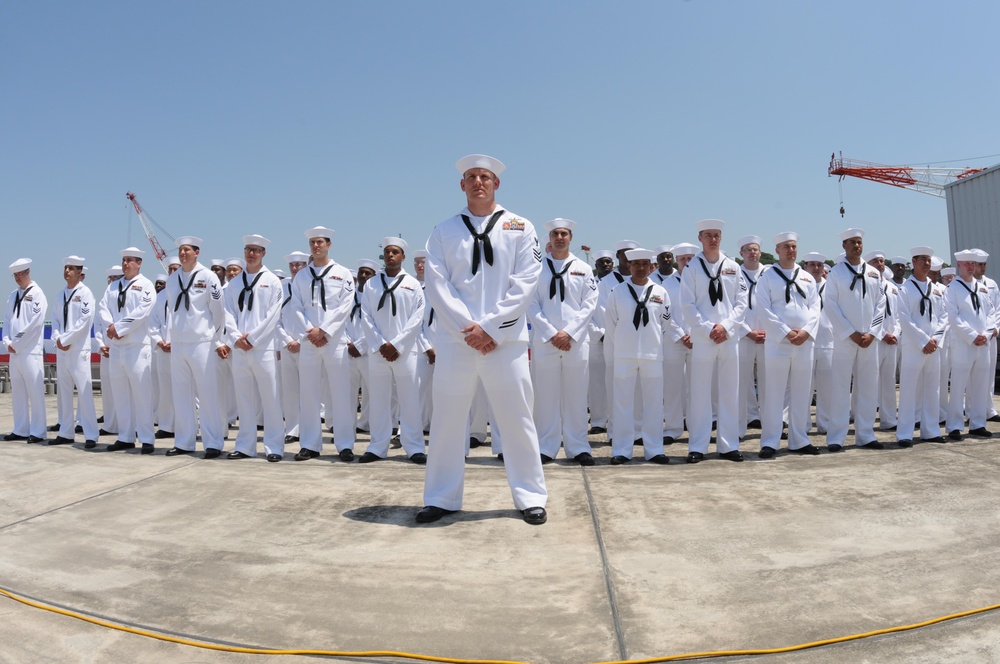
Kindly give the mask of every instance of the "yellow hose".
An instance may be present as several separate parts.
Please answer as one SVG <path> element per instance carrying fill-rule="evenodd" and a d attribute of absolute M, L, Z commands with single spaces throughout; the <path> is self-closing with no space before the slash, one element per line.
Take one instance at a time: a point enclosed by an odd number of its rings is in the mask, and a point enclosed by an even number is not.
<path fill-rule="evenodd" d="M 273 649 L 222 645 L 167 635 L 144 629 L 129 627 L 28 599 L 1 588 L 0 594 L 22 604 L 73 618 L 104 627 L 145 637 L 210 650 L 252 654 L 330 656 L 341 657 L 390 657 L 456 664 L 527 664 L 522 662 L 499 660 L 451 658 L 394 651 L 342 651 L 311 649 Z M 647 664 L 705 658 L 775 654 L 791 652 L 867 638 L 881 635 L 908 631 L 947 621 L 1000 609 L 1000 603 L 989 606 L 944 616 L 917 623 L 777 648 L 696 652 L 644 659 L 607 661 L 596 664 Z"/>

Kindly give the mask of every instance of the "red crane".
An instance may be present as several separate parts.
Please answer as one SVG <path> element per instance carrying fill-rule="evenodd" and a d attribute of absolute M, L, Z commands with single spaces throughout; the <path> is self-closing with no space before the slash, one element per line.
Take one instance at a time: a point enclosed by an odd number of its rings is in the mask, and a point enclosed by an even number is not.
<path fill-rule="evenodd" d="M 828 176 L 838 176 L 840 181 L 849 176 L 890 185 L 944 198 L 944 186 L 952 181 L 986 170 L 982 168 L 969 167 L 955 168 L 923 168 L 905 165 L 892 166 L 845 158 L 832 154 L 828 172 Z"/>
<path fill-rule="evenodd" d="M 148 240 L 158 261 L 162 264 L 162 260 L 167 256 L 167 252 L 163 249 L 155 233 L 154 228 L 158 229 L 171 240 L 175 239 L 147 213 L 142 207 L 138 201 L 134 193 L 128 191 L 126 195 L 135 209 L 143 229 L 144 233 Z"/>

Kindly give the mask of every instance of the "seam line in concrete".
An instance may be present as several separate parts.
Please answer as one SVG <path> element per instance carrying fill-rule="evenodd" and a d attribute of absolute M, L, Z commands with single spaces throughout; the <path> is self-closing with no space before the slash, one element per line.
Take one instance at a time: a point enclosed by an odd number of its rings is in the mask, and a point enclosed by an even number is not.
<path fill-rule="evenodd" d="M 55 507 L 40 513 L 29 516 L 7 524 L 0 525 L 0 531 L 55 512 L 92 500 L 147 481 L 191 466 L 199 462 L 200 458 L 183 465 L 168 469 L 123 485 L 111 488 L 96 494 L 91 495 L 61 506 Z"/>
<path fill-rule="evenodd" d="M 604 543 L 596 508 L 591 490 L 587 472 L 585 468 L 581 470 L 583 478 L 585 491 L 600 555 L 602 571 L 604 578 L 618 651 L 619 660 L 629 660 L 617 604 L 615 589 L 611 575 L 606 548 Z"/>

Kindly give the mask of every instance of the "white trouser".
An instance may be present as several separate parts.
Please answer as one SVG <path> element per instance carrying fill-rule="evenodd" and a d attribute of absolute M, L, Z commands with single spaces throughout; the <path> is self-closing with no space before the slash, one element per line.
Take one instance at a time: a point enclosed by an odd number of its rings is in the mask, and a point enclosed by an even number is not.
<path fill-rule="evenodd" d="M 922 346 L 903 343 L 901 351 L 897 440 L 912 440 L 916 420 L 920 422 L 920 438 L 927 439 L 941 435 L 939 420 L 940 358 L 940 349 L 930 354 L 924 354 Z"/>
<path fill-rule="evenodd" d="M 116 396 L 115 403 L 118 426 L 118 440 L 126 443 L 138 441 L 143 444 L 154 444 L 154 438 L 151 369 L 151 350 L 148 344 L 131 344 L 110 347 L 110 370 L 113 389 Z"/>
<path fill-rule="evenodd" d="M 690 404 L 688 416 L 689 452 L 707 453 L 712 429 L 712 404 L 713 386 L 718 390 L 717 451 L 721 454 L 739 449 L 739 428 L 740 416 L 738 398 L 739 344 L 731 339 L 721 344 L 716 344 L 709 341 L 695 341 L 691 352 L 690 379 Z"/>
<path fill-rule="evenodd" d="M 764 344 L 756 342 L 745 336 L 739 340 L 739 429 L 739 438 L 745 437 L 748 422 L 755 419 L 759 420 L 761 416 L 759 401 L 764 392 L 765 375 Z"/>
<path fill-rule="evenodd" d="M 571 459 L 584 452 L 591 453 L 591 447 L 587 438 L 588 420 L 586 409 L 589 380 L 588 364 L 589 356 L 589 341 L 585 338 L 582 343 L 573 342 L 568 352 L 561 351 L 550 344 L 533 347 L 531 369 L 535 396 L 534 419 L 538 434 L 540 452 L 551 458 L 556 458 L 561 442 L 564 446 L 566 458 Z"/>
<path fill-rule="evenodd" d="M 833 362 L 833 347 L 814 347 L 814 370 L 813 383 L 815 391 L 816 405 L 816 426 L 818 434 L 824 434 L 828 431 L 830 417 Z"/>
<path fill-rule="evenodd" d="M 231 357 L 224 360 L 213 352 L 212 359 L 216 369 L 216 380 L 219 391 L 218 400 L 226 425 L 234 423 L 238 417 L 235 396 L 235 386 L 233 378 Z"/>
<path fill-rule="evenodd" d="M 266 454 L 284 455 L 284 426 L 278 388 L 276 351 L 261 349 L 242 350 L 234 348 L 231 352 L 233 378 L 236 389 L 235 395 L 240 424 L 235 443 L 235 450 L 252 456 L 256 455 L 257 439 L 256 413 L 255 409 L 259 404 L 263 417 L 263 441 Z M 254 397 L 259 395 L 259 400 Z"/>
<path fill-rule="evenodd" d="M 989 368 L 989 345 L 975 346 L 958 339 L 951 349 L 952 358 L 951 387 L 946 427 L 948 431 L 963 430 L 965 416 L 969 417 L 969 430 L 985 427 L 992 395 L 989 390 L 990 383 Z"/>
<path fill-rule="evenodd" d="M 939 397 L 940 401 L 938 420 L 939 423 L 946 421 L 949 395 L 949 387 L 951 368 L 951 346 L 950 342 L 946 342 L 939 348 L 940 358 L 940 393 Z"/>
<path fill-rule="evenodd" d="M 995 391 L 996 374 L 997 366 L 997 354 L 998 350 L 997 337 L 990 336 L 988 345 L 989 351 L 989 379 L 988 392 L 990 396 L 988 403 L 988 417 L 993 417 L 999 413 L 993 405 L 992 395 Z"/>
<path fill-rule="evenodd" d="M 218 370 L 211 358 L 217 355 L 214 343 L 210 341 L 200 342 L 171 342 L 171 369 L 173 380 L 173 394 L 175 413 L 175 447 L 189 451 L 195 450 L 199 421 L 204 449 L 223 449 L 226 427 L 225 414 L 220 408 L 220 395 L 217 382 Z M 196 414 L 196 396 L 198 401 Z"/>
<path fill-rule="evenodd" d="M 99 431 L 92 388 L 91 355 L 89 348 L 82 350 L 71 349 L 67 351 L 57 350 L 57 361 L 56 366 L 58 390 L 60 437 L 74 439 L 75 435 L 75 421 L 78 419 L 83 429 L 85 440 L 97 441 Z M 78 414 L 74 419 L 73 398 L 74 386 L 78 393 Z"/>
<path fill-rule="evenodd" d="M 10 372 L 14 421 L 13 433 L 24 436 L 32 436 L 44 439 L 47 434 L 46 416 L 44 398 L 43 356 L 40 351 L 29 353 L 10 353 Z"/>
<path fill-rule="evenodd" d="M 153 352 L 153 360 L 159 385 L 159 397 L 156 407 L 156 421 L 159 429 L 168 432 L 173 432 L 175 415 L 173 402 L 171 354 L 157 347 Z"/>
<path fill-rule="evenodd" d="M 154 425 L 158 425 L 158 416 L 160 397 L 159 364 L 157 355 L 160 350 L 155 343 L 150 342 L 150 349 L 151 361 L 150 365 L 151 385 L 151 398 L 153 406 L 154 420 Z"/>
<path fill-rule="evenodd" d="M 614 395 L 612 455 L 632 458 L 634 442 L 632 435 L 636 428 L 635 413 L 636 388 L 637 380 L 640 386 L 639 393 L 643 402 L 641 425 L 640 429 L 643 442 L 644 455 L 647 460 L 663 453 L 662 431 L 663 427 L 663 360 L 648 360 L 615 358 Z"/>
<path fill-rule="evenodd" d="M 663 380 L 664 384 L 663 395 L 664 422 L 662 436 L 678 439 L 683 435 L 685 414 L 687 410 L 688 400 L 688 364 L 690 360 L 690 351 L 679 341 L 672 343 L 664 339 Z"/>
<path fill-rule="evenodd" d="M 832 374 L 830 402 L 830 422 L 827 429 L 827 445 L 844 445 L 850 424 L 853 374 L 853 388 L 857 404 L 854 416 L 855 440 L 856 444 L 866 444 L 876 440 L 874 425 L 878 393 L 877 367 L 878 361 L 878 342 L 874 341 L 868 348 L 862 348 L 849 339 L 835 341 L 832 357 Z M 855 364 L 859 370 L 855 371 Z"/>
<path fill-rule="evenodd" d="M 371 427 L 370 420 L 370 406 L 369 355 L 364 355 L 357 358 L 350 357 L 349 363 L 351 384 L 350 390 L 355 399 L 360 395 L 360 407 L 357 417 L 356 428 L 365 431 L 370 431 Z"/>
<path fill-rule="evenodd" d="M 606 365 L 604 355 L 603 342 L 594 342 L 589 345 L 588 357 L 588 397 L 590 426 L 608 428 L 608 409 L 607 392 L 605 387 L 606 373 Z"/>
<path fill-rule="evenodd" d="M 418 352 L 417 369 L 417 373 L 420 396 L 422 427 L 422 431 L 429 431 L 432 411 L 432 390 L 434 370 L 434 365 L 429 362 L 426 352 Z"/>
<path fill-rule="evenodd" d="M 547 494 L 532 412 L 534 396 L 529 372 L 526 342 L 504 342 L 484 356 L 459 340 L 446 339 L 438 348 L 433 396 L 435 404 L 432 420 L 424 494 L 424 504 L 455 511 L 462 507 L 465 468 L 463 435 L 466 431 L 468 415 L 477 384 L 481 380 L 497 423 L 504 433 L 505 468 L 515 507 L 519 510 L 546 505 Z"/>
<path fill-rule="evenodd" d="M 350 394 L 349 365 L 350 358 L 344 344 L 338 345 L 331 343 L 319 348 L 307 340 L 301 346 L 299 370 L 300 380 L 300 419 L 299 423 L 300 447 L 321 453 L 323 443 L 320 413 L 321 399 L 329 393 L 331 403 L 327 404 L 326 411 L 331 417 L 336 450 L 353 449 L 356 438 L 357 394 Z M 324 369 L 327 380 L 324 384 Z"/>
<path fill-rule="evenodd" d="M 368 382 L 373 396 L 369 400 L 371 441 L 366 451 L 383 458 L 387 457 L 389 451 L 393 425 L 392 404 L 389 397 L 395 384 L 400 418 L 399 436 L 401 444 L 407 457 L 425 451 L 417 366 L 417 352 L 412 350 L 406 354 L 402 354 L 393 362 L 386 361 L 378 352 L 368 355 Z"/>
<path fill-rule="evenodd" d="M 118 430 L 118 424 L 114 398 L 114 392 L 111 379 L 110 358 L 106 357 L 102 353 L 100 357 L 99 373 L 101 382 L 102 412 L 104 420 L 103 424 L 100 428 L 108 432 L 117 434 Z"/>
<path fill-rule="evenodd" d="M 897 369 L 896 347 L 879 341 L 879 365 L 878 369 L 879 383 L 878 405 L 879 421 L 880 428 L 886 429 L 897 425 L 896 379 Z"/>
<path fill-rule="evenodd" d="M 761 448 L 768 447 L 779 450 L 786 396 L 788 397 L 788 417 L 789 423 L 788 448 L 792 450 L 799 449 L 810 444 L 808 436 L 811 416 L 812 374 L 815 341 L 809 337 L 803 344 L 796 346 L 785 340 L 778 343 L 765 343 L 765 360 L 767 380 L 764 386 L 764 397 L 762 407 L 762 423 Z"/>
<path fill-rule="evenodd" d="M 300 386 L 299 367 L 299 360 L 301 353 L 294 353 L 286 348 L 281 351 L 280 367 L 281 377 L 282 400 L 285 431 L 286 435 L 298 436 L 299 430 L 299 410 L 300 406 L 299 393 Z"/>

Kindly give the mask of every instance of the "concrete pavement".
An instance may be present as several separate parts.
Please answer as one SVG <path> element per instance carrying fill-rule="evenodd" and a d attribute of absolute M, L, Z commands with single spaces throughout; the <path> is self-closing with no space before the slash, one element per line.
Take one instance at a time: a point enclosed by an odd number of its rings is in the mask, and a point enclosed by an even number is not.
<path fill-rule="evenodd" d="M 683 464 L 684 442 L 666 448 L 673 463 L 665 467 L 639 462 L 612 468 L 603 436 L 593 437 L 598 465 L 587 470 L 564 460 L 545 466 L 550 496 L 546 526 L 527 526 L 513 508 L 501 463 L 485 448 L 474 449 L 467 464 L 465 509 L 434 524 L 417 525 L 413 518 L 421 503 L 424 468 L 410 463 L 395 449 L 389 460 L 365 465 L 342 463 L 329 443 L 320 459 L 294 463 L 294 444 L 283 462 L 163 456 L 171 441 L 159 441 L 157 455 L 90 452 L 76 447 L 0 442 L 0 587 L 86 613 L 175 635 L 227 644 L 348 651 L 394 650 L 435 656 L 567 664 L 660 657 L 688 652 L 779 647 L 921 621 L 1000 602 L 1000 434 L 997 438 L 876 451 L 853 449 L 817 457 L 787 456 L 738 464 L 710 458 L 697 465 Z M 0 662 L 289 662 L 307 658 L 214 652 L 118 632 L 0 599 Z M 1000 611 L 908 632 L 758 659 L 767 662 L 1000 662 Z M 11 430 L 10 394 L 0 396 L 0 433 Z M 742 449 L 755 453 L 760 433 L 752 430 Z M 55 396 L 46 396 L 54 423 Z"/>

